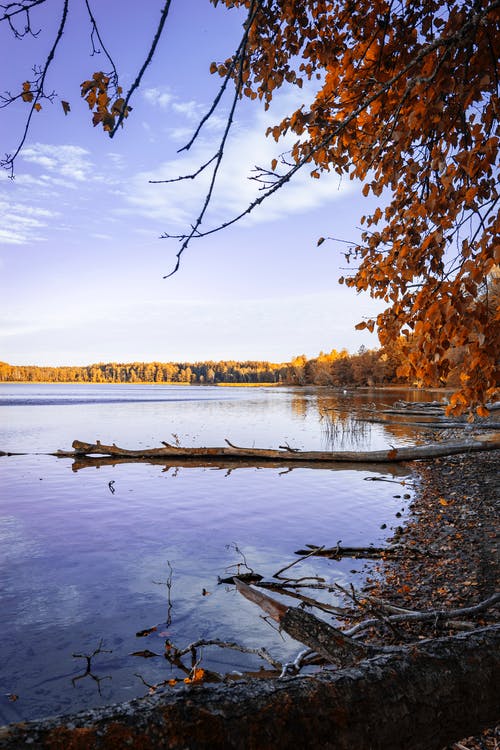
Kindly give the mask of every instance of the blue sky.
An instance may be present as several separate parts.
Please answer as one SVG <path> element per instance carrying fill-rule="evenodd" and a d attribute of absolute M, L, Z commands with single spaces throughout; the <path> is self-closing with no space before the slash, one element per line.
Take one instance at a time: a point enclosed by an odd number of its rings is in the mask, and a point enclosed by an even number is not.
<path fill-rule="evenodd" d="M 213 98 L 221 79 L 209 74 L 209 63 L 226 59 L 240 40 L 242 18 L 236 12 L 212 7 L 207 0 L 173 0 L 164 39 L 131 104 L 134 108 L 122 131 L 112 139 L 91 124 L 91 113 L 79 93 L 79 84 L 97 70 L 109 70 L 103 55 L 90 57 L 90 30 L 82 0 L 71 3 L 69 22 L 45 87 L 59 94 L 36 115 L 25 146 L 17 161 L 15 181 L 0 174 L 0 291 L 3 309 L 0 324 L 0 359 L 14 364 L 84 364 L 100 361 L 191 361 L 207 359 L 269 359 L 283 362 L 300 353 L 311 357 L 324 350 L 377 345 L 375 336 L 354 330 L 355 323 L 379 309 L 368 295 L 360 295 L 336 283 L 345 263 L 339 244 L 326 242 L 317 248 L 317 237 L 330 235 L 351 240 L 358 238 L 359 217 L 369 209 L 368 200 L 361 197 L 360 186 L 332 176 L 313 181 L 305 172 L 236 226 L 193 243 L 185 253 L 179 273 L 168 279 L 161 278 L 172 269 L 178 242 L 159 238 L 163 232 L 182 233 L 197 216 L 205 194 L 205 180 L 154 186 L 148 182 L 191 172 L 216 150 L 225 116 L 222 109 L 188 153 L 178 154 Z M 241 102 L 205 229 L 230 218 L 251 200 L 258 186 L 248 178 L 254 165 L 265 166 L 288 146 L 265 138 L 265 128 L 308 99 L 308 87 L 279 91 L 268 113 L 259 102 Z M 114 57 L 125 89 L 134 78 L 145 56 L 163 3 L 149 0 L 138 11 L 136 1 L 93 4 L 106 45 Z M 44 63 L 63 3 L 50 0 L 32 13 L 33 27 L 41 30 L 37 38 L 14 39 L 4 23 L 0 25 L 1 91 L 17 92 L 35 64 Z M 29 107 L 21 102 L 0 110 L 0 153 L 14 151 Z M 70 101 L 72 111 L 65 118 L 59 99 Z"/>

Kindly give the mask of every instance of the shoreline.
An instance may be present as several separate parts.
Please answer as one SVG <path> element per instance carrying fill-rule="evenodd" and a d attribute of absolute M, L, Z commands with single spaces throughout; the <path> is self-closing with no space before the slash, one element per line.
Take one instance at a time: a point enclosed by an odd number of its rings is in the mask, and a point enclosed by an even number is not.
<path fill-rule="evenodd" d="M 500 450 L 487 453 L 468 454 L 411 462 L 412 472 L 418 484 L 410 508 L 410 514 L 403 525 L 387 542 L 402 542 L 410 551 L 412 546 L 428 550 L 429 555 L 413 557 L 409 555 L 382 563 L 368 592 L 397 606 L 415 610 L 448 609 L 473 606 L 498 591 L 500 579 L 499 539 L 500 535 Z M 497 750 L 500 742 L 500 725 L 487 730 L 477 737 L 469 737 L 449 746 L 446 750 Z M 498 605 L 482 615 L 477 622 L 477 628 L 498 622 L 500 612 Z M 411 631 L 413 637 L 421 638 L 423 632 L 417 627 Z M 439 634 L 447 635 L 457 631 L 440 628 Z"/>

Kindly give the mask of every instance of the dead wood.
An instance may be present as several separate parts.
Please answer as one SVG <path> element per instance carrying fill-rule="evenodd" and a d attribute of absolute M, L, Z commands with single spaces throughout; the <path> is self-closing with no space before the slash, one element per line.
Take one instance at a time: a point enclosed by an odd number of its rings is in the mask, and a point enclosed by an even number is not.
<path fill-rule="evenodd" d="M 264 468 L 279 469 L 287 473 L 299 468 L 360 471 L 366 471 L 366 466 L 361 463 L 357 464 L 346 462 L 316 461 L 288 462 L 285 455 L 280 460 L 260 459 L 246 459 L 235 457 L 218 457 L 214 458 L 206 457 L 145 457 L 141 458 L 133 457 L 89 456 L 83 454 L 75 455 L 73 451 L 66 453 L 62 451 L 53 454 L 60 458 L 74 458 L 71 468 L 74 473 L 89 468 L 100 468 L 106 466 L 116 466 L 121 464 L 142 463 L 160 466 L 165 471 L 187 468 L 208 467 L 229 473 L 238 469 L 251 468 Z M 373 463 L 370 467 L 371 471 L 404 477 L 409 473 L 402 464 Z"/>
<path fill-rule="evenodd" d="M 171 749 L 210 750 L 214 748 L 232 748 L 240 750 L 277 750 L 294 747 L 318 750 L 322 748 L 388 750 L 438 750 L 461 737 L 469 736 L 498 719 L 498 678 L 500 663 L 500 628 L 496 626 L 441 639 L 420 642 L 411 648 L 361 661 L 355 667 L 339 670 L 326 670 L 313 675 L 215 685 L 185 686 L 130 702 L 60 718 L 11 725 L 0 730 L 0 749 L 15 750 L 26 745 L 36 750 L 115 750 L 120 747 L 145 750 L 162 747 Z"/>
<path fill-rule="evenodd" d="M 373 462 L 388 463 L 426 458 L 430 458 L 475 451 L 494 450 L 500 448 L 500 433 L 469 437 L 459 440 L 416 446 L 407 446 L 376 451 L 292 451 L 286 446 L 283 450 L 235 447 L 231 445 L 224 447 L 210 447 L 190 448 L 165 444 L 162 448 L 130 450 L 113 445 L 100 444 L 100 440 L 93 444 L 76 440 L 72 442 L 73 452 L 59 451 L 53 455 L 68 457 L 77 457 L 95 455 L 140 459 L 149 458 L 182 458 L 191 457 L 208 459 L 233 458 L 282 461 L 287 463 L 304 462 Z"/>
<path fill-rule="evenodd" d="M 293 638 L 307 646 L 335 666 L 342 668 L 350 666 L 365 658 L 380 653 L 407 648 L 407 646 L 380 647 L 354 640 L 353 636 L 370 628 L 383 626 L 391 628 L 398 624 L 414 622 L 432 622 L 435 629 L 439 623 L 449 622 L 455 619 L 478 615 L 494 607 L 500 600 L 500 593 L 495 593 L 487 599 L 475 605 L 451 610 L 437 609 L 426 612 L 408 611 L 366 620 L 343 632 L 310 613 L 294 607 L 288 607 L 241 581 L 235 577 L 235 584 L 238 591 L 246 598 L 259 606 L 279 624 L 280 628 Z M 351 595 L 356 605 L 360 603 L 353 590 Z"/>
<path fill-rule="evenodd" d="M 389 624 L 396 624 L 416 622 L 432 622 L 435 628 L 440 624 L 448 623 L 453 626 L 453 621 L 458 620 L 458 618 L 475 616 L 484 612 L 494 607 L 500 600 L 500 593 L 497 592 L 483 601 L 471 606 L 453 609 L 436 609 L 425 612 L 408 610 L 399 612 L 388 616 L 383 619 L 379 618 L 374 618 L 362 621 L 343 633 L 347 636 L 351 637 L 370 628 L 383 626 Z M 465 624 L 459 620 L 459 626 L 462 628 Z M 467 623 L 467 629 L 472 624 Z M 382 608 L 388 605 L 381 604 Z"/>
<path fill-rule="evenodd" d="M 244 596 L 264 610 L 269 616 L 279 623 L 281 629 L 293 638 L 307 646 L 323 657 L 330 663 L 340 667 L 345 667 L 353 665 L 362 659 L 379 652 L 377 648 L 360 643 L 346 636 L 339 630 L 309 613 L 295 607 L 288 607 L 261 592 L 254 589 L 236 578 L 235 582 L 237 590 Z"/>
<path fill-rule="evenodd" d="M 419 554 L 430 554 L 428 550 L 423 550 L 398 544 L 382 547 L 369 546 L 367 547 L 343 547 L 338 544 L 334 547 L 327 548 L 323 546 L 316 547 L 312 545 L 307 545 L 311 549 L 300 549 L 295 552 L 297 555 L 326 557 L 337 560 L 345 557 L 359 559 L 383 559 L 400 554 L 410 555 Z"/>

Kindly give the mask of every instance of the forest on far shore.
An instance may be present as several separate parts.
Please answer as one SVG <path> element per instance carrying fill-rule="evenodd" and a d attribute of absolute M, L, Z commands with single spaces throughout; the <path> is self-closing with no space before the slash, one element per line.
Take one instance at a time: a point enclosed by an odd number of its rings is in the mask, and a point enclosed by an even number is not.
<path fill-rule="evenodd" d="M 296 356 L 288 363 L 274 363 L 266 361 L 245 361 L 163 362 L 101 363 L 84 366 L 71 366 L 51 367 L 24 365 L 11 365 L 0 361 L 0 382 L 118 383 L 155 383 L 212 384 L 257 383 L 294 385 L 355 386 L 370 386 L 394 384 L 414 385 L 407 378 L 398 375 L 398 370 L 404 364 L 400 344 L 396 342 L 390 348 L 368 349 L 361 347 L 354 355 L 345 350 L 321 353 L 317 357 L 309 359 L 304 355 Z M 450 376 L 446 383 L 436 381 L 436 385 L 455 384 L 460 368 L 460 356 L 450 367 Z"/>

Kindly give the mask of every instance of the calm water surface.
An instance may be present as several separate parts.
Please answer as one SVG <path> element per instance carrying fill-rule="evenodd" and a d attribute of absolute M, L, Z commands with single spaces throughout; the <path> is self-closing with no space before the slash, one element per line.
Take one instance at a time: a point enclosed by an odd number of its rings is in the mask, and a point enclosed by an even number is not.
<path fill-rule="evenodd" d="M 0 457 L 0 723 L 45 716 L 132 698 L 148 692 L 141 678 L 151 685 L 177 674 L 162 657 L 145 659 L 131 654 L 146 649 L 162 655 L 166 636 L 179 648 L 199 638 L 221 638 L 254 647 L 265 645 L 278 660 L 293 658 L 301 646 L 289 639 L 284 641 L 259 616 L 258 609 L 217 580 L 234 572 L 230 566 L 242 561 L 240 549 L 251 567 L 267 578 L 293 559 L 295 550 L 307 544 L 363 545 L 382 542 L 410 501 L 394 496 L 409 491 L 393 483 L 365 481 L 373 477 L 404 480 L 404 466 L 341 465 L 331 469 L 179 466 L 146 463 L 86 466 L 42 454 L 70 447 L 73 439 L 117 444 L 127 448 L 158 447 L 163 440 L 188 445 L 224 445 L 225 438 L 238 445 L 270 447 L 287 444 L 302 449 L 373 449 L 413 442 L 414 428 L 364 423 L 359 419 L 363 405 L 373 402 L 390 403 L 398 398 L 428 400 L 430 395 L 400 392 L 340 394 L 324 389 L 38 384 L 0 384 L 0 450 L 28 454 Z M 361 562 L 312 559 L 296 566 L 297 576 L 319 575 L 331 581 L 361 583 Z M 260 661 L 233 651 L 205 649 L 202 667 L 225 672 L 259 668 Z M 73 654 L 91 654 L 101 644 L 101 652 L 92 657 L 92 675 L 85 675 L 86 659 Z M 136 637 L 137 632 L 158 624 L 158 630 L 145 638 Z"/>

